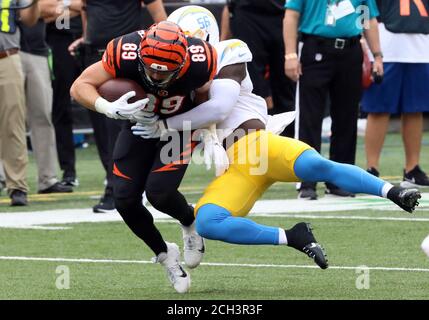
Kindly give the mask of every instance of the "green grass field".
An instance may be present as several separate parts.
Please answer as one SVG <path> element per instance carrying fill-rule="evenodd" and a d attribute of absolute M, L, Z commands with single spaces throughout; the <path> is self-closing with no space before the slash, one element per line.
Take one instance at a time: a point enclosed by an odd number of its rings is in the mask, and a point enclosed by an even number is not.
<path fill-rule="evenodd" d="M 420 207 L 413 216 L 399 210 L 378 210 L 369 208 L 361 210 L 339 211 L 333 206 L 332 211 L 303 213 L 304 219 L 285 214 L 252 217 L 257 222 L 286 228 L 304 220 L 312 223 L 316 236 L 327 250 L 331 268 L 327 270 L 320 270 L 304 255 L 288 247 L 256 246 L 240 246 L 208 241 L 204 264 L 191 271 L 192 283 L 191 293 L 183 295 L 176 294 L 167 281 L 163 268 L 149 262 L 152 255 L 149 249 L 134 236 L 122 222 L 83 223 L 60 225 L 69 229 L 61 230 L 47 230 L 8 228 L 0 228 L 0 299 L 206 299 L 210 300 L 225 299 L 243 300 L 254 299 L 429 299 L 429 260 L 420 249 L 420 243 L 429 233 L 429 198 L 425 194 Z M 72 195 L 35 195 L 36 168 L 32 159 L 29 174 L 29 178 L 33 192 L 30 196 L 31 205 L 25 208 L 9 208 L 9 200 L 4 194 L 0 199 L 0 226 L 3 217 L 13 212 L 87 208 L 96 203 L 96 197 L 102 193 L 103 176 L 94 147 L 78 150 L 78 170 L 80 185 Z M 396 183 L 401 179 L 403 159 L 402 143 L 399 135 L 393 134 L 388 136 L 383 153 L 381 174 Z M 195 202 L 201 194 L 211 177 L 203 167 L 191 166 L 181 188 L 190 202 Z M 156 223 L 165 239 L 182 245 L 180 227 L 169 220 Z M 294 199 L 296 195 L 293 184 L 277 184 L 265 195 L 263 199 Z M 421 166 L 429 171 L 429 134 L 425 133 Z M 358 289 L 357 283 L 362 283 L 364 274 L 356 270 L 358 266 L 369 266 L 368 289 Z M 56 285 L 62 281 L 64 266 L 69 270 L 69 289 L 58 289 Z M 363 143 L 359 140 L 358 153 L 358 164 L 364 168 Z M 323 195 L 323 186 L 320 185 L 319 196 Z M 411 216 L 421 220 L 411 220 Z M 325 144 L 324 151 L 329 150 Z"/>

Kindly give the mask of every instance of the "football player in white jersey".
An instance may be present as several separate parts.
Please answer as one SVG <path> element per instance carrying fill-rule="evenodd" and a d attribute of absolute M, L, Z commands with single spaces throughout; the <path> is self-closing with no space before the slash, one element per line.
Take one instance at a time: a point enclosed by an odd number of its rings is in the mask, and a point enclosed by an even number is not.
<path fill-rule="evenodd" d="M 275 182 L 323 181 L 333 183 L 346 190 L 355 193 L 365 193 L 387 198 L 408 212 L 412 212 L 418 204 L 418 200 L 421 196 L 418 190 L 396 187 L 378 178 L 355 166 L 337 163 L 321 157 L 316 151 L 306 144 L 297 140 L 279 136 L 269 131 L 269 127 L 275 127 L 279 133 L 291 119 L 290 114 L 279 116 L 270 123 L 264 99 L 252 94 L 252 84 L 245 65 L 252 60 L 252 56 L 246 44 L 239 40 L 226 40 L 215 45 L 218 57 L 218 73 L 211 85 L 209 99 L 190 111 L 149 125 L 137 125 L 133 127 L 134 134 L 147 138 L 158 137 L 169 130 L 182 130 L 184 121 L 191 121 L 191 129 L 206 128 L 217 124 L 217 135 L 210 131 L 205 137 L 205 152 L 209 152 L 209 158 L 224 158 L 218 154 L 225 152 L 219 141 L 225 146 L 229 163 L 229 169 L 213 181 L 207 188 L 195 208 L 197 232 L 205 238 L 237 244 L 270 245 L 287 245 L 304 253 L 314 260 L 317 265 L 323 269 L 328 268 L 328 262 L 323 248 L 317 242 L 308 223 L 299 223 L 290 229 L 266 226 L 245 218 L 256 201 Z M 184 27 L 187 18 L 182 16 L 181 19 L 173 21 Z M 284 116 L 284 123 L 279 126 L 277 120 Z M 220 165 L 219 173 L 227 168 Z M 188 19 L 194 19 L 195 15 L 188 15 Z M 209 14 L 206 19 L 211 19 Z"/>

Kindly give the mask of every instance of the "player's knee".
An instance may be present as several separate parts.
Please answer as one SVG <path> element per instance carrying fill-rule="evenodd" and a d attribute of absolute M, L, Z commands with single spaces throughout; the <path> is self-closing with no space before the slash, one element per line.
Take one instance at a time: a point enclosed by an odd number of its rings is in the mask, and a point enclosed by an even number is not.
<path fill-rule="evenodd" d="M 115 198 L 115 207 L 119 213 L 125 213 L 135 209 L 138 205 L 141 200 L 140 200 L 136 198 L 131 197 L 127 198 Z"/>
<path fill-rule="evenodd" d="M 327 173 L 333 168 L 333 163 L 329 160 L 322 157 L 319 153 L 314 150 L 307 150 L 298 157 L 295 162 L 294 169 L 297 176 L 301 179 L 305 181 L 320 181 L 320 175 Z"/>
<path fill-rule="evenodd" d="M 151 214 L 144 208 L 142 203 L 142 199 L 137 197 L 132 197 L 128 198 L 115 198 L 115 207 L 121 216 L 127 224 L 131 224 L 136 220 L 144 220 L 148 224 L 153 223 L 153 218 Z"/>
<path fill-rule="evenodd" d="M 173 192 L 170 191 L 156 191 L 146 190 L 146 195 L 147 199 L 154 208 L 158 209 L 163 207 L 163 205 L 172 199 L 174 199 L 172 196 Z M 176 189 L 174 192 L 177 192 Z"/>
<path fill-rule="evenodd" d="M 221 207 L 211 204 L 206 204 L 199 208 L 196 214 L 195 224 L 196 230 L 200 236 L 208 239 L 215 240 L 222 240 L 222 229 L 220 225 L 227 216 L 229 216 L 229 213 L 225 214 L 224 210 L 227 211 Z"/>

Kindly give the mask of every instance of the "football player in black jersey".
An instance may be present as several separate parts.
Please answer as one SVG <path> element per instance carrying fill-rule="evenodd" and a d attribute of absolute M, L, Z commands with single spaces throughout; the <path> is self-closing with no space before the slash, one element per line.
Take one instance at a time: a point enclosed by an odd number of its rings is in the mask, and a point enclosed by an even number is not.
<path fill-rule="evenodd" d="M 111 118 L 120 119 L 137 119 L 141 123 L 154 121 L 182 113 L 194 107 L 197 101 L 206 99 L 211 82 L 217 71 L 217 59 L 216 52 L 210 44 L 202 40 L 185 36 L 179 26 L 171 22 L 164 21 L 154 25 L 147 30 L 135 32 L 112 40 L 108 45 L 102 60 L 86 69 L 71 87 L 71 95 L 81 104 L 89 109 L 100 112 Z M 166 267 L 169 280 L 178 292 L 187 292 L 190 285 L 190 278 L 180 263 L 180 253 L 177 245 L 173 243 L 166 243 L 154 224 L 152 214 L 142 205 L 142 194 L 145 190 L 149 202 L 157 209 L 180 221 L 183 230 L 184 242 L 184 259 L 187 266 L 194 269 L 200 262 L 204 251 L 204 240 L 195 232 L 193 209 L 187 202 L 183 195 L 177 190 L 184 175 L 196 143 L 188 139 L 180 139 L 180 157 L 169 162 L 162 161 L 162 148 L 171 142 L 158 139 L 143 139 L 131 133 L 132 122 L 120 132 L 113 155 L 114 167 L 114 192 L 116 208 L 130 229 L 149 246 L 156 255 L 155 261 Z M 136 94 L 131 91 L 114 102 L 108 102 L 99 95 L 97 88 L 106 81 L 117 77 L 131 79 L 139 83 L 147 94 L 147 98 L 129 104 L 127 100 Z M 179 135 L 187 135 L 185 131 Z"/>

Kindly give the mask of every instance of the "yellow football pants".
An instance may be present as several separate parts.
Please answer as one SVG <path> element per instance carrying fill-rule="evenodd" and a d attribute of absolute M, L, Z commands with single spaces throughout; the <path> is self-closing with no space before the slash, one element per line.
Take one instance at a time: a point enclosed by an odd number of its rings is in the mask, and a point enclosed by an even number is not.
<path fill-rule="evenodd" d="M 195 214 L 200 207 L 206 204 L 214 204 L 222 207 L 230 211 L 233 216 L 246 216 L 254 204 L 271 185 L 276 182 L 296 182 L 300 181 L 294 171 L 294 164 L 296 159 L 306 150 L 311 149 L 310 146 L 298 140 L 276 135 L 266 131 L 261 130 L 249 134 L 243 137 L 235 143 L 227 150 L 230 166 L 226 173 L 219 177 L 209 184 L 202 197 L 198 202 L 195 209 Z"/>

